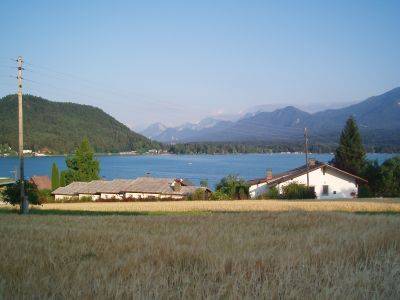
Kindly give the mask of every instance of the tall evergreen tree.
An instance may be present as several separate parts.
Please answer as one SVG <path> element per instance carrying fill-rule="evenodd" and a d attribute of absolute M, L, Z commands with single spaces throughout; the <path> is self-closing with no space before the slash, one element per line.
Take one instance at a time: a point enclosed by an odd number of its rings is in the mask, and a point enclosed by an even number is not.
<path fill-rule="evenodd" d="M 51 182 L 52 190 L 53 190 L 57 189 L 60 185 L 60 178 L 59 171 L 58 167 L 56 163 L 53 163 L 52 168 L 51 178 Z"/>
<path fill-rule="evenodd" d="M 360 175 L 365 163 L 365 151 L 357 125 L 353 117 L 350 117 L 347 121 L 345 126 L 341 134 L 339 146 L 336 150 L 335 155 L 333 162 L 334 166 L 341 169 L 353 174 Z"/>
<path fill-rule="evenodd" d="M 99 162 L 94 157 L 94 152 L 89 143 L 88 139 L 86 137 L 80 145 L 73 156 L 66 159 L 66 163 L 68 170 L 65 175 L 66 179 L 66 185 L 74 181 L 83 181 L 87 182 L 99 179 L 99 170 L 100 172 Z"/>
<path fill-rule="evenodd" d="M 60 187 L 62 187 L 66 186 L 66 175 L 67 171 L 61 171 L 60 176 Z"/>

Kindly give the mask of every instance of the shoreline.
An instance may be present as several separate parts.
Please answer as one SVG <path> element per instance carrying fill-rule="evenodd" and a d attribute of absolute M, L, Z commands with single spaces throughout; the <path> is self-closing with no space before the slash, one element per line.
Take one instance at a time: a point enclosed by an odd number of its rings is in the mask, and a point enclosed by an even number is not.
<path fill-rule="evenodd" d="M 237 155 L 305 155 L 301 152 L 282 152 L 264 153 L 252 152 L 250 153 L 219 153 L 209 154 L 205 153 L 179 154 L 172 153 L 154 154 L 130 154 L 108 153 L 95 153 L 94 155 L 97 157 L 117 156 L 124 157 L 146 157 L 151 156 L 149 157 L 176 156 L 214 156 Z M 74 154 L 72 153 L 70 154 L 56 154 L 37 156 L 28 155 L 24 156 L 25 159 L 30 158 L 36 158 L 59 157 L 67 157 Z M 366 155 L 394 155 L 392 156 L 400 155 L 400 152 L 367 152 Z M 315 153 L 310 153 L 309 151 L 308 155 L 335 155 L 331 152 Z M 18 155 L 0 155 L 0 159 L 3 158 L 18 158 Z"/>

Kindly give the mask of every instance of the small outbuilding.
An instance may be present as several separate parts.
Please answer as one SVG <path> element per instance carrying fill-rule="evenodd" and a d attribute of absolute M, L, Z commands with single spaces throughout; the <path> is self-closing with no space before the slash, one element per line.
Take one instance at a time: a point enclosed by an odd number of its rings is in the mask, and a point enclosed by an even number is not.
<path fill-rule="evenodd" d="M 304 165 L 298 168 L 274 175 L 271 170 L 267 172 L 266 177 L 252 180 L 248 182 L 250 186 L 249 191 L 251 198 L 259 197 L 266 193 L 271 187 L 276 187 L 279 193 L 282 193 L 282 188 L 290 183 L 307 184 L 307 172 L 309 179 L 309 185 L 315 192 L 317 199 L 353 198 L 357 197 L 358 187 L 359 183 L 366 183 L 366 180 L 357 176 L 344 171 L 326 163 L 310 159 L 308 165 Z"/>

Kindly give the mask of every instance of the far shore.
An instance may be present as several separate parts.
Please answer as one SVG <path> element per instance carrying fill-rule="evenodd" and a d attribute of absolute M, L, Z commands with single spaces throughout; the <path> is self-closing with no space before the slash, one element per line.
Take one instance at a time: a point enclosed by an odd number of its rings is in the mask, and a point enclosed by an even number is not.
<path fill-rule="evenodd" d="M 255 152 L 253 153 L 219 153 L 209 154 L 205 153 L 179 154 L 172 153 L 152 154 L 147 153 L 137 154 L 132 154 L 110 153 L 95 153 L 95 156 L 99 157 L 102 156 L 120 156 L 124 157 L 141 156 L 202 156 L 200 155 L 207 156 L 211 156 L 234 155 L 256 155 L 254 154 L 261 155 L 304 155 L 304 153 L 298 152 L 284 152 L 262 153 Z M 68 154 L 50 154 L 41 156 L 25 155 L 24 158 L 35 158 L 58 157 L 66 157 L 74 154 L 72 153 Z M 395 153 L 381 152 L 370 152 L 366 155 L 371 154 L 394 155 L 400 155 L 400 153 L 394 152 Z M 335 155 L 331 152 L 327 152 L 325 153 L 309 153 L 309 155 Z M 0 158 L 18 158 L 18 155 L 0 155 Z"/>

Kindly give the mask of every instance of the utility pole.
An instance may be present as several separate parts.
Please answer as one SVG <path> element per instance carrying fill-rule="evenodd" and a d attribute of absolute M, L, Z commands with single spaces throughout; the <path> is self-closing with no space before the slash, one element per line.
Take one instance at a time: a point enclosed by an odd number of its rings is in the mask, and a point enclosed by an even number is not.
<path fill-rule="evenodd" d="M 18 63 L 18 77 L 17 75 L 18 81 L 18 121 L 19 135 L 18 133 L 19 141 L 19 160 L 20 166 L 19 170 L 20 190 L 20 214 L 28 214 L 29 210 L 29 203 L 27 198 L 25 194 L 24 177 L 24 156 L 23 149 L 24 151 L 23 136 L 23 113 L 22 90 L 22 73 L 23 67 L 22 69 L 23 60 L 21 56 L 19 56 L 17 61 Z"/>
<path fill-rule="evenodd" d="M 305 155 L 307 175 L 307 188 L 309 188 L 309 170 L 308 153 L 308 142 L 307 127 L 305 127 L 304 131 L 305 147 Z"/>

